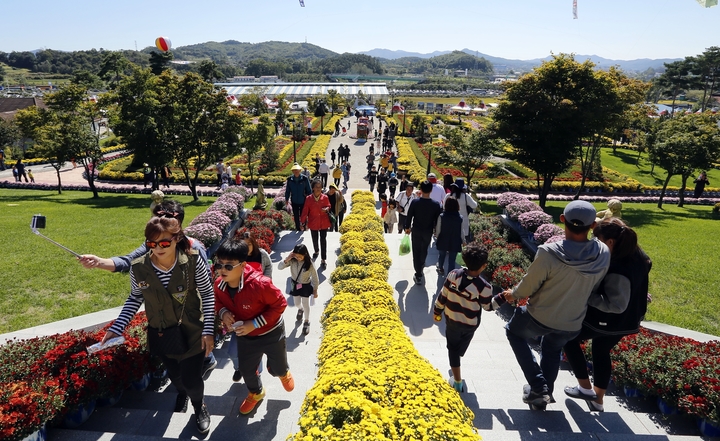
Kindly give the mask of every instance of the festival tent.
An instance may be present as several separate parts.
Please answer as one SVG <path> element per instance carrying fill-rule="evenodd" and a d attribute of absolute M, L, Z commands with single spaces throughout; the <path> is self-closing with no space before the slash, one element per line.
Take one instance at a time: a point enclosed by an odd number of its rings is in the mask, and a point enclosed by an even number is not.
<path fill-rule="evenodd" d="M 471 113 L 469 112 L 473 109 L 471 107 L 466 104 L 464 100 L 462 100 L 456 105 L 451 107 L 450 110 L 452 112 L 462 112 L 466 114 Z"/>

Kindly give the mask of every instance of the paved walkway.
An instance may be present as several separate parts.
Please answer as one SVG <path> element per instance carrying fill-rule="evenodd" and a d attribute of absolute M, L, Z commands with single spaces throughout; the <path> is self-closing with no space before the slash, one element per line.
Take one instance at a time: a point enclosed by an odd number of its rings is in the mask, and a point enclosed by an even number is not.
<path fill-rule="evenodd" d="M 684 416 L 661 417 L 655 403 L 644 399 L 626 398 L 611 385 L 603 413 L 589 413 L 583 403 L 562 396 L 562 386 L 576 383 L 564 365 L 556 383 L 556 403 L 549 405 L 545 412 L 531 411 L 520 399 L 525 380 L 504 335 L 504 320 L 496 314 L 484 312 L 481 324 L 463 361 L 463 373 L 467 390 L 460 395 L 475 415 L 474 423 L 485 440 L 623 440 L 679 441 L 700 439 L 694 421 Z M 232 383 L 233 368 L 226 356 L 226 348 L 214 350 L 220 364 L 206 378 L 206 400 L 212 416 L 211 432 L 205 438 L 223 440 L 284 440 L 298 429 L 299 412 L 307 390 L 314 385 L 318 350 L 322 336 L 319 320 L 323 306 L 331 299 L 332 291 L 328 279 L 335 267 L 335 260 L 330 256 L 339 252 L 339 233 L 328 233 L 329 266 L 320 272 L 321 283 L 318 300 L 312 309 L 310 334 L 304 337 L 295 318 L 296 310 L 291 300 L 284 316 L 288 341 L 288 359 L 296 381 L 296 389 L 289 393 L 284 391 L 279 381 L 264 372 L 262 376 L 268 395 L 254 414 L 246 417 L 238 415 L 238 407 L 247 393 L 244 383 Z M 154 391 L 126 391 L 121 401 L 113 407 L 96 410 L 91 419 L 77 430 L 50 429 L 49 440 L 75 441 L 96 440 L 130 441 L 197 438 L 193 414 L 172 413 L 176 393 L 172 387 L 163 386 Z M 399 256 L 397 252 L 401 234 L 385 235 L 393 263 L 389 273 L 389 282 L 394 289 L 403 323 L 417 350 L 449 380 L 450 374 L 444 335 L 444 323 L 433 323 L 431 312 L 435 296 L 442 282 L 434 272 L 437 250 L 430 250 L 425 270 L 425 285 L 414 285 L 410 280 L 413 272 L 411 255 Z M 84 328 L 93 323 L 101 324 L 118 315 L 115 309 L 0 336 L 0 341 L 12 336 L 27 337 Z M 276 264 L 300 241 L 312 246 L 309 233 L 283 232 L 270 256 Z M 368 148 L 352 142 L 351 149 L 354 169 L 351 175 L 350 188 L 369 188 L 364 180 L 364 158 Z M 289 270 L 279 271 L 275 268 L 272 281 L 284 291 L 289 277 Z M 332 138 L 328 151 L 337 147 L 348 140 L 348 136 Z M 68 179 L 78 172 L 68 171 Z"/>

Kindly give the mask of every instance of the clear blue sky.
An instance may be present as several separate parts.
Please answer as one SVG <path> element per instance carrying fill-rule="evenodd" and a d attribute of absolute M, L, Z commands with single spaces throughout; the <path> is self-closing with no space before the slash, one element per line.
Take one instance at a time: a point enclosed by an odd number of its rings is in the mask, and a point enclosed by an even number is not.
<path fill-rule="evenodd" d="M 351 2 L 346 0 L 305 0 L 305 7 L 300 7 L 298 0 L 237 0 L 210 2 L 184 0 L 154 1 L 127 0 L 110 2 L 83 0 L 5 0 L 0 8 L 0 51 L 8 52 L 46 48 L 61 50 L 108 49 L 140 49 L 152 45 L 157 35 L 170 38 L 174 47 L 212 41 L 235 40 L 254 43 L 272 40 L 310 43 L 338 52 L 357 52 L 380 48 L 428 53 L 437 50 L 457 50 L 466 48 L 494 56 L 519 59 L 542 58 L 552 53 L 569 52 L 621 60 L 641 58 L 678 58 L 700 54 L 708 47 L 720 44 L 720 6 L 705 9 L 694 0 L 578 0 L 578 20 L 573 20 L 571 0 L 364 0 Z"/>

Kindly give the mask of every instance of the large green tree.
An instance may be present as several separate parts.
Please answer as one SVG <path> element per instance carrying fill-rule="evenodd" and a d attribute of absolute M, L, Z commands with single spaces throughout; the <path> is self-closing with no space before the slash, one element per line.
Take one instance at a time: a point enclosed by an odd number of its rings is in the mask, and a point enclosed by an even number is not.
<path fill-rule="evenodd" d="M 585 89 L 585 95 L 582 103 L 578 103 L 577 109 L 582 116 L 581 120 L 583 125 L 579 128 L 587 147 L 583 147 L 582 143 L 578 143 L 578 152 L 581 168 L 581 184 L 575 196 L 576 200 L 584 189 L 586 180 L 590 178 L 596 168 L 601 172 L 600 163 L 600 148 L 606 137 L 616 139 L 629 122 L 630 117 L 634 111 L 633 106 L 642 104 L 648 87 L 647 83 L 631 79 L 616 68 L 612 67 L 606 71 L 597 70 L 593 72 L 594 81 L 590 81 Z"/>
<path fill-rule="evenodd" d="M 55 93 L 48 96 L 47 101 L 49 109 L 64 118 L 77 119 L 85 124 L 85 130 L 92 135 L 92 142 L 79 142 L 71 147 L 72 153 L 71 159 L 76 159 L 84 169 L 84 174 L 93 193 L 93 198 L 100 198 L 95 183 L 97 168 L 102 158 L 102 152 L 100 144 L 100 135 L 99 122 L 102 118 L 101 110 L 98 103 L 88 99 L 87 90 L 87 84 L 72 83 L 62 87 Z"/>
<path fill-rule="evenodd" d="M 177 83 L 172 89 L 175 93 L 171 126 L 167 134 L 172 140 L 173 157 L 177 165 L 181 168 L 194 199 L 197 200 L 197 184 L 200 172 L 212 164 L 219 158 L 226 157 L 238 144 L 238 136 L 246 122 L 243 114 L 228 105 L 225 95 L 214 88 L 212 83 L 206 81 L 197 74 L 189 73 L 179 80 L 171 76 Z"/>
<path fill-rule="evenodd" d="M 140 169 L 144 161 L 156 170 L 172 161 L 172 146 L 168 144 L 167 128 L 171 121 L 174 104 L 173 93 L 169 88 L 173 83 L 172 75 L 168 73 L 160 76 L 153 75 L 150 70 L 137 67 L 133 67 L 131 75 L 121 79 L 114 91 L 103 96 L 101 102 L 105 104 L 110 111 L 110 121 L 115 133 L 121 137 L 128 149 L 134 153 L 134 166 Z M 161 81 L 165 83 L 165 87 L 161 87 Z"/>
<path fill-rule="evenodd" d="M 576 158 L 578 146 L 582 138 L 588 136 L 589 119 L 593 118 L 590 107 L 597 103 L 595 90 L 600 86 L 591 62 L 577 63 L 572 55 L 560 54 L 509 86 L 505 98 L 494 113 L 496 133 L 513 147 L 514 157 L 521 163 L 535 170 L 540 206 L 544 208 L 551 185 L 556 176 L 567 170 Z"/>
<path fill-rule="evenodd" d="M 130 64 L 121 52 L 117 51 L 109 51 L 104 54 L 100 65 L 100 69 L 98 75 L 105 80 L 109 82 L 111 88 L 115 87 L 119 81 L 125 70 Z"/>
<path fill-rule="evenodd" d="M 486 129 L 474 130 L 469 133 L 459 128 L 450 128 L 445 130 L 444 135 L 448 142 L 447 148 L 439 149 L 437 155 L 439 161 L 444 164 L 450 164 L 461 171 L 466 178 L 469 185 L 476 172 L 499 148 L 499 143 L 495 134 L 491 131 Z"/>
<path fill-rule="evenodd" d="M 261 115 L 258 120 L 257 124 L 248 124 L 244 126 L 240 134 L 239 153 L 244 153 L 246 156 L 248 170 L 250 174 L 250 185 L 252 189 L 255 167 L 255 163 L 262 149 L 269 146 L 274 145 L 274 132 L 271 120 L 267 115 Z"/>
<path fill-rule="evenodd" d="M 716 46 L 712 46 L 704 51 L 700 56 L 690 58 L 690 70 L 697 78 L 699 85 L 703 90 L 703 95 L 701 102 L 700 110 L 704 112 L 707 108 L 712 107 L 713 93 L 717 91 L 720 86 L 720 47 Z"/>
<path fill-rule="evenodd" d="M 696 80 L 691 74 L 692 61 L 687 58 L 686 59 L 664 64 L 666 69 L 661 76 L 657 78 L 656 83 L 665 94 L 669 94 L 672 98 L 672 102 L 671 115 L 674 115 L 675 103 L 678 95 L 694 85 Z"/>
<path fill-rule="evenodd" d="M 65 164 L 72 159 L 78 157 L 83 152 L 92 150 L 96 142 L 86 119 L 78 113 L 58 108 L 41 109 L 37 107 L 30 107 L 19 111 L 16 115 L 17 123 L 25 137 L 33 139 L 35 143 L 34 150 L 40 156 L 46 158 L 56 172 L 58 183 L 58 193 L 62 194 L 62 180 L 60 171 Z"/>
<path fill-rule="evenodd" d="M 696 170 L 706 168 L 720 156 L 720 129 L 718 125 L 718 117 L 709 113 L 697 114 L 690 114 L 684 113 L 671 118 L 666 118 L 661 122 L 649 151 L 651 160 L 659 166 L 666 170 L 667 175 L 659 198 L 658 207 L 662 208 L 663 199 L 671 176 L 679 175 L 682 181 L 678 205 L 682 207 L 684 203 L 684 191 L 686 187 L 687 180 Z"/>

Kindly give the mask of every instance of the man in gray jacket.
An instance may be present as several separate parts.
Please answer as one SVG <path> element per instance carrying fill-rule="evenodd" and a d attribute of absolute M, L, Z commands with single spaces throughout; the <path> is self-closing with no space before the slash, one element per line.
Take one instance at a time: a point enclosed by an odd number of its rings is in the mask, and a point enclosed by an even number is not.
<path fill-rule="evenodd" d="M 588 231 L 595 226 L 596 210 L 589 202 L 577 200 L 568 204 L 559 219 L 565 224 L 565 240 L 539 246 L 537 253 L 525 276 L 515 288 L 504 292 L 507 301 L 513 301 L 528 298 L 527 306 L 518 307 L 506 327 L 506 334 L 518 362 L 528 383 L 523 393 L 523 402 L 542 407 L 550 402 L 559 367 L 562 347 L 580 332 L 586 311 L 589 296 L 602 280 L 608 269 L 611 256 L 606 245 L 596 239 L 588 239 Z M 528 342 L 541 341 L 542 357 L 540 364 L 536 361 Z"/>

